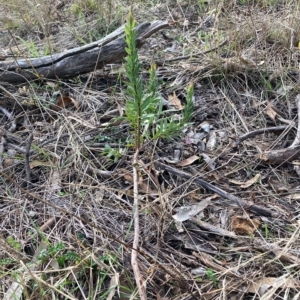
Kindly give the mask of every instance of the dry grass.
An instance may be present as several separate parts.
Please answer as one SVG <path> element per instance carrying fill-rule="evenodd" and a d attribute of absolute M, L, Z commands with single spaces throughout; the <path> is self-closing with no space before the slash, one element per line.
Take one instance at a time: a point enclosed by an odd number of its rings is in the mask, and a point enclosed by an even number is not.
<path fill-rule="evenodd" d="M 295 139 L 296 125 L 283 132 L 266 133 L 249 138 L 236 148 L 232 146 L 236 139 L 247 132 L 262 128 L 283 125 L 298 118 L 295 97 L 299 92 L 299 67 L 300 15 L 298 1 L 263 0 L 259 1 L 137 1 L 132 5 L 137 20 L 169 19 L 174 23 L 171 28 L 150 38 L 139 54 L 145 66 L 156 60 L 161 84 L 161 94 L 165 98 L 174 93 L 184 102 L 187 85 L 193 81 L 195 89 L 194 131 L 204 120 L 212 124 L 217 143 L 210 149 L 202 150 L 200 145 L 187 145 L 182 138 L 149 142 L 142 152 L 140 160 L 144 163 L 140 213 L 141 250 L 139 262 L 149 299 L 297 299 L 299 295 L 299 199 L 299 179 L 296 163 L 290 162 L 280 165 L 268 164 L 260 159 L 260 154 L 267 150 L 286 148 Z M 124 107 L 123 67 L 119 64 L 105 69 L 93 77 L 83 76 L 66 81 L 49 82 L 22 87 L 5 85 L 5 93 L 1 88 L 0 102 L 13 115 L 18 127 L 15 133 L 6 132 L 12 122 L 1 112 L 1 131 L 5 140 L 0 188 L 0 299 L 4 298 L 13 282 L 19 282 L 22 295 L 15 299 L 111 299 L 109 294 L 114 292 L 114 299 L 138 298 L 130 263 L 130 248 L 133 239 L 132 216 L 132 163 L 131 132 L 126 124 L 103 125 L 119 115 Z M 103 1 L 77 0 L 60 7 L 58 1 L 27 1 L 0 0 L 0 48 L 4 53 L 25 57 L 57 52 L 99 39 L 123 23 L 130 4 L 125 1 Z M 179 233 L 172 217 L 179 206 L 200 203 L 210 192 L 178 176 L 156 170 L 152 162 L 166 157 L 171 164 L 176 149 L 181 149 L 180 161 L 197 154 L 201 158 L 182 169 L 208 181 L 232 194 L 262 205 L 280 215 L 276 218 L 251 213 L 220 197 L 212 200 L 198 216 L 209 225 L 236 233 L 236 238 L 220 234 L 189 221 L 183 222 L 183 232 Z M 54 103 L 58 91 L 73 98 L 79 109 L 71 105 L 60 111 L 54 111 L 49 103 Z M 27 192 L 25 154 L 29 133 L 33 133 L 30 160 L 32 186 Z M 243 217 L 247 224 L 260 224 L 253 233 L 239 231 L 236 216 Z M 231 181 L 246 182 L 257 174 L 261 177 L 256 183 L 244 188 Z M 212 171 L 203 157 L 203 153 L 215 161 L 216 167 Z M 217 46 L 227 39 L 228 43 L 214 51 L 203 55 L 199 53 Z M 171 62 L 173 58 L 196 53 L 196 57 Z M 159 188 L 153 182 L 153 175 L 159 181 Z"/>

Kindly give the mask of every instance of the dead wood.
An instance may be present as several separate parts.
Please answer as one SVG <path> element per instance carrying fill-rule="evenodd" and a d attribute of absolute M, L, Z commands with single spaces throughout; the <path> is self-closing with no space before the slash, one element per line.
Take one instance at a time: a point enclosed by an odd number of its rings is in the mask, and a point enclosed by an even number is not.
<path fill-rule="evenodd" d="M 115 62 L 120 60 L 126 56 L 124 34 L 124 25 L 104 38 L 100 40 L 81 47 L 71 49 L 65 52 L 37 58 L 0 62 L 0 82 L 5 82 L 14 84 L 18 83 L 22 83 L 34 80 L 51 79 L 68 78 L 94 71 L 101 68 L 106 64 Z M 151 23 L 147 22 L 140 24 L 137 28 L 137 47 L 141 47 L 149 36 L 162 29 L 169 26 L 167 22 L 158 20 Z"/>
<path fill-rule="evenodd" d="M 282 131 L 290 127 L 288 126 L 275 126 L 277 127 L 272 127 L 264 128 L 252 131 L 245 134 L 239 137 L 236 141 L 235 145 L 236 147 L 245 140 L 249 138 L 253 137 L 257 135 L 267 133 L 267 132 Z"/>
<path fill-rule="evenodd" d="M 271 217 L 278 217 L 278 214 L 265 207 L 256 204 L 251 201 L 243 199 L 228 193 L 220 188 L 207 182 L 204 180 L 187 173 L 166 165 L 162 163 L 158 162 L 154 162 L 156 163 L 154 164 L 162 169 L 181 177 L 187 179 L 191 179 L 194 183 L 203 187 L 211 191 L 216 193 L 221 196 L 227 199 L 232 201 L 237 204 L 244 209 L 258 214 L 261 215 Z"/>
<path fill-rule="evenodd" d="M 299 159 L 300 155 L 300 95 L 299 93 L 296 97 L 296 102 L 298 110 L 298 124 L 297 133 L 294 141 L 288 148 L 282 149 L 277 150 L 267 151 L 261 154 L 260 158 L 265 161 L 272 164 L 280 164 L 295 160 L 295 159 Z"/>

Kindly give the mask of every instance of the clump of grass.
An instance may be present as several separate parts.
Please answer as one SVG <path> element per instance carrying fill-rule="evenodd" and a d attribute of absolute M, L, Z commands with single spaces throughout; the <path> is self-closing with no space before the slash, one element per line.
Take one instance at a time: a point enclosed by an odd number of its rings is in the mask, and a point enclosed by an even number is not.
<path fill-rule="evenodd" d="M 46 0 L 22 1 L 24 0 L 0 0 L 0 4 L 3 8 L 5 13 L 0 21 L 4 24 L 5 28 L 13 30 L 19 30 L 18 34 L 22 34 L 24 36 L 31 32 L 39 32 L 44 34 L 48 37 L 47 30 L 47 25 L 51 22 L 55 21 L 55 16 L 52 12 L 53 6 Z"/>
<path fill-rule="evenodd" d="M 83 15 L 81 14 L 88 15 L 97 12 L 100 7 L 99 2 L 95 0 L 78 0 L 73 4 L 71 6 L 71 12 L 76 15 Z"/>
<path fill-rule="evenodd" d="M 75 0 L 73 4 L 71 5 L 69 10 L 74 17 L 73 24 L 70 24 L 75 36 L 81 43 L 85 44 L 96 40 L 101 38 L 111 31 L 115 29 L 121 25 L 124 21 L 124 14 L 125 10 L 124 3 L 121 1 L 103 0 L 105 1 L 87 0 Z"/>

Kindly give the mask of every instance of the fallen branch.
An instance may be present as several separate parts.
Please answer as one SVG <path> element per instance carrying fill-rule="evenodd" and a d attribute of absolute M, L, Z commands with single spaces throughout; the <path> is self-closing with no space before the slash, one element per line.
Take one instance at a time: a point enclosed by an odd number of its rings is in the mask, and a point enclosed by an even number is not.
<path fill-rule="evenodd" d="M 181 177 L 187 179 L 191 179 L 194 183 L 210 190 L 227 199 L 232 201 L 237 204 L 244 209 L 258 214 L 261 215 L 271 217 L 278 217 L 278 213 L 276 213 L 265 207 L 256 204 L 251 201 L 248 201 L 228 193 L 220 188 L 209 183 L 202 179 L 196 177 L 192 175 L 169 166 L 159 162 L 155 162 L 155 165 L 161 168 L 162 169 Z"/>
<path fill-rule="evenodd" d="M 0 62 L 0 82 L 15 83 L 23 83 L 28 81 L 48 79 L 69 78 L 94 71 L 101 68 L 106 64 L 115 62 L 120 60 L 126 56 L 124 34 L 124 25 L 104 38 L 100 40 L 81 47 L 71 49 L 65 52 L 32 59 L 23 59 L 12 61 Z M 160 30 L 169 26 L 167 22 L 158 20 L 151 23 L 147 22 L 140 24 L 137 28 L 137 47 L 141 47 L 149 36 Z"/>

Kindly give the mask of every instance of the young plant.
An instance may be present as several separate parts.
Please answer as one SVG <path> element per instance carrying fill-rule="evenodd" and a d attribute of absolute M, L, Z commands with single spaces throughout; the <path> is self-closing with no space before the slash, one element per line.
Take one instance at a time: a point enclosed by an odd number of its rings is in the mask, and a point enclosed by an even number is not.
<path fill-rule="evenodd" d="M 39 53 L 38 49 L 32 40 L 26 41 L 20 37 L 18 37 L 18 38 L 26 48 L 28 52 L 29 57 L 31 57 L 35 58 L 39 57 Z"/>
<path fill-rule="evenodd" d="M 21 245 L 18 241 L 13 238 L 14 237 L 9 236 L 8 238 L 7 236 L 7 243 L 11 246 L 17 251 L 20 251 L 21 247 Z"/>
<path fill-rule="evenodd" d="M 192 100 L 193 90 L 192 86 L 189 87 L 187 93 L 187 104 L 183 110 L 181 120 L 177 122 L 173 116 L 167 116 L 163 109 L 162 100 L 158 93 L 158 82 L 156 74 L 156 67 L 154 63 L 151 67 L 149 83 L 144 86 L 140 72 L 140 63 L 136 44 L 137 32 L 135 28 L 136 24 L 131 12 L 130 12 L 127 18 L 127 22 L 125 26 L 125 35 L 127 56 L 125 60 L 126 77 L 127 77 L 126 105 L 125 109 L 126 117 L 132 128 L 134 140 L 135 153 L 133 159 L 133 184 L 134 200 L 133 209 L 134 231 L 133 248 L 131 258 L 131 262 L 136 283 L 138 288 L 140 299 L 143 300 L 147 299 L 146 291 L 144 286 L 140 279 L 141 277 L 137 260 L 137 251 L 139 244 L 139 196 L 138 185 L 140 174 L 138 163 L 139 152 L 145 140 L 161 138 L 167 138 L 182 131 L 183 127 L 190 121 L 193 109 L 193 104 Z"/>
<path fill-rule="evenodd" d="M 150 78 L 147 85 L 143 85 L 142 78 L 140 74 L 140 64 L 136 44 L 137 33 L 135 27 L 135 21 L 131 14 L 129 14 L 125 28 L 126 42 L 127 46 L 126 51 L 128 56 L 125 59 L 125 65 L 127 81 L 127 95 L 125 112 L 126 116 L 132 127 L 135 141 L 135 149 L 140 148 L 145 140 L 161 138 L 167 138 L 181 133 L 183 128 L 190 122 L 193 111 L 193 87 L 191 84 L 187 90 L 186 105 L 182 111 L 182 115 L 179 121 L 175 120 L 172 114 L 168 115 L 171 111 L 163 111 L 162 99 L 158 92 L 159 86 L 156 73 L 156 65 L 152 64 L 149 73 Z"/>
<path fill-rule="evenodd" d="M 113 160 L 115 164 L 124 154 L 125 152 L 125 149 L 121 148 L 117 149 L 112 148 L 109 144 L 106 144 L 102 152 L 102 155 L 106 156 L 109 159 Z"/>
<path fill-rule="evenodd" d="M 211 268 L 208 268 L 206 271 L 206 273 L 207 277 L 211 280 L 215 288 L 219 287 L 218 286 L 218 285 L 215 273 L 214 272 Z"/>

